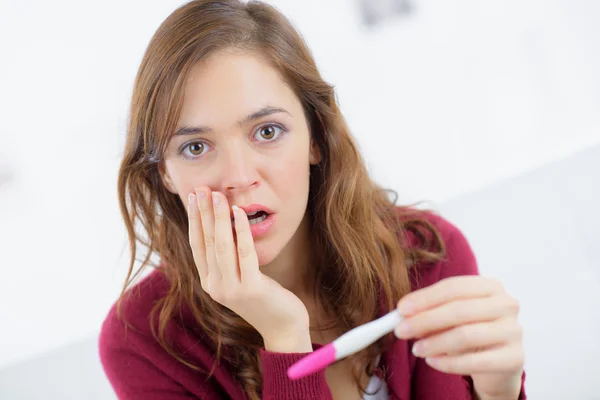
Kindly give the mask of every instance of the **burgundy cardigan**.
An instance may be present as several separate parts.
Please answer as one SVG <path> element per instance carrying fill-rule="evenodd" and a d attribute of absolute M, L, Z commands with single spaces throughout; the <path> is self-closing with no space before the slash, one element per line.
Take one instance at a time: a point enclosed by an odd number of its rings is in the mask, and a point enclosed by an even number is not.
<path fill-rule="evenodd" d="M 222 361 L 210 379 L 206 380 L 206 372 L 212 368 L 215 357 L 207 338 L 196 329 L 191 329 L 195 324 L 191 314 L 183 312 L 168 323 L 167 336 L 172 345 L 185 353 L 185 358 L 204 371 L 196 371 L 183 365 L 167 353 L 152 336 L 149 320 L 150 311 L 157 300 L 165 294 L 169 285 L 163 273 L 157 268 L 130 290 L 122 305 L 125 318 L 134 329 L 126 329 L 122 320 L 117 317 L 115 305 L 112 307 L 102 326 L 99 343 L 100 356 L 105 372 L 119 399 L 126 400 L 181 400 L 195 399 L 218 400 L 225 399 L 242 400 L 246 397 L 231 368 L 226 361 Z M 382 354 L 380 364 L 386 371 L 384 378 L 389 390 L 390 399 L 407 400 L 461 400 L 471 399 L 472 382 L 469 377 L 446 374 L 435 370 L 428 366 L 423 359 L 413 356 L 411 349 L 413 341 L 395 339 L 389 349 Z M 332 396 L 323 371 L 295 381 L 288 379 L 286 374 L 287 368 L 306 354 L 299 353 L 274 353 L 262 349 L 260 355 L 263 371 L 263 386 L 262 395 L 264 400 L 331 400 Z M 428 218 L 439 231 L 446 244 L 447 255 L 444 261 L 433 264 L 415 266 L 411 275 L 413 290 L 425 287 L 450 276 L 479 274 L 474 255 L 465 237 L 454 225 L 434 214 L 428 214 Z M 415 246 L 418 241 L 416 237 L 408 235 L 407 240 Z M 523 384 L 520 400 L 526 399 L 523 373 Z M 386 313 L 382 308 L 380 315 Z"/>

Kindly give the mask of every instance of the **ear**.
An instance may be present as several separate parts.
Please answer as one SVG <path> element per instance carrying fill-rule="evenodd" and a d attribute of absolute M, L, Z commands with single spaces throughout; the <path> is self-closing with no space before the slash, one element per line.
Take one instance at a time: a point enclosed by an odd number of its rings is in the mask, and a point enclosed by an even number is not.
<path fill-rule="evenodd" d="M 159 163 L 158 168 L 159 173 L 161 180 L 163 184 L 171 193 L 176 194 L 177 194 L 177 192 L 174 185 L 172 180 L 166 169 L 164 162 L 164 161 Z"/>
<path fill-rule="evenodd" d="M 320 163 L 321 159 L 322 159 L 320 150 L 316 142 L 311 138 L 310 149 L 309 161 L 311 165 L 315 165 Z"/>

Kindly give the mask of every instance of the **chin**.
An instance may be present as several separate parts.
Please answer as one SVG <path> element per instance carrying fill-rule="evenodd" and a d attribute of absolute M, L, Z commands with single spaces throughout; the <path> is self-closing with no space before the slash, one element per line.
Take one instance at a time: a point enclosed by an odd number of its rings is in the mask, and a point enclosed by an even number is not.
<path fill-rule="evenodd" d="M 295 234 L 299 232 L 297 227 L 296 230 L 291 232 L 287 230 L 272 230 L 265 236 L 255 240 L 255 245 L 259 266 L 264 266 L 270 264 L 283 254 L 284 252 L 285 254 L 284 258 L 286 259 L 293 254 L 292 247 L 296 246 L 298 241 Z M 305 218 L 302 218 L 298 225 L 301 225 Z M 294 225 L 293 222 L 287 226 Z M 281 219 L 276 222 L 281 223 Z M 273 227 L 277 229 L 281 227 Z"/>
<path fill-rule="evenodd" d="M 256 246 L 257 255 L 259 266 L 267 265 L 272 262 L 276 258 L 279 253 L 274 246 L 269 246 L 264 244 L 260 244 Z"/>
<path fill-rule="evenodd" d="M 285 232 L 270 232 L 272 236 L 259 239 L 255 241 L 255 245 L 259 266 L 263 266 L 271 263 L 277 259 L 286 248 L 289 243 L 289 239 L 286 239 L 286 235 Z"/>

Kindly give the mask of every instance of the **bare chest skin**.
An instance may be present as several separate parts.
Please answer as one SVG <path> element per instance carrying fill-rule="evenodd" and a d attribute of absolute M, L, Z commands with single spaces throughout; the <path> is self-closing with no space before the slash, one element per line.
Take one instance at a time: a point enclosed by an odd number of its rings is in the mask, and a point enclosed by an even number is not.
<path fill-rule="evenodd" d="M 354 381 L 352 374 L 351 366 L 347 359 L 345 359 L 326 368 L 326 379 L 334 400 L 361 400 L 362 396 L 359 388 Z M 311 338 L 314 343 L 326 344 L 331 342 L 339 336 L 334 332 L 319 332 L 313 334 Z M 365 372 L 361 378 L 361 383 L 365 386 L 369 383 L 369 378 Z"/>
<path fill-rule="evenodd" d="M 326 378 L 334 400 L 360 400 L 362 397 L 359 387 L 354 382 L 350 366 L 343 360 L 335 365 L 329 366 L 326 370 Z M 365 373 L 361 378 L 361 383 L 366 386 L 370 378 Z"/>
<path fill-rule="evenodd" d="M 360 389 L 354 381 L 352 374 L 351 365 L 348 361 L 348 358 L 329 366 L 326 370 L 326 379 L 334 400 L 362 400 L 362 395 Z M 325 344 L 329 344 L 339 337 L 343 332 L 336 329 L 324 330 L 326 331 L 316 330 L 311 330 L 311 339 L 312 343 Z M 316 306 L 312 301 L 305 301 L 311 318 L 311 326 L 324 326 L 328 325 L 324 321 L 331 321 L 323 313 L 321 308 Z M 365 371 L 360 378 L 361 384 L 366 387 L 370 379 Z"/>

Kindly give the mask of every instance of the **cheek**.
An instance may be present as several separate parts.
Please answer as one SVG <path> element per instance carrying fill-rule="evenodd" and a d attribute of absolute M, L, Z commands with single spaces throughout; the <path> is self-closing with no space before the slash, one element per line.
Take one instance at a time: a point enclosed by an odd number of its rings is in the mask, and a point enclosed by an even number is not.
<path fill-rule="evenodd" d="M 295 200 L 289 197 L 296 197 L 299 201 L 303 198 L 302 193 L 308 189 L 309 177 L 309 169 L 310 165 L 308 161 L 308 152 L 296 152 L 296 153 L 288 155 L 281 163 L 277 171 L 276 178 L 277 186 L 280 192 L 281 197 L 287 198 L 290 200 Z"/>
<path fill-rule="evenodd" d="M 202 174 L 198 174 L 194 168 L 181 166 L 177 161 L 168 161 L 166 164 L 166 170 L 171 180 L 171 186 L 183 200 L 187 200 L 188 194 L 194 191 L 195 187 L 201 186 L 205 183 L 201 181 Z"/>

